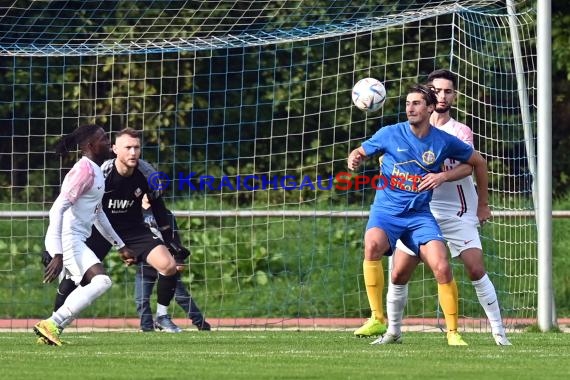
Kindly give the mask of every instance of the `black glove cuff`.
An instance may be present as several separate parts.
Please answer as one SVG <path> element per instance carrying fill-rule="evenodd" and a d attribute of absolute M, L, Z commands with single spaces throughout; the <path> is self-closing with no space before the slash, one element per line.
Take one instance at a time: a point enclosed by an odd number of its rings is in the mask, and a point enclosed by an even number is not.
<path fill-rule="evenodd" d="M 190 255 L 191 254 L 189 250 L 181 246 L 176 242 L 172 240 L 169 244 L 169 250 L 175 259 L 175 260 L 178 264 L 182 264 Z"/>

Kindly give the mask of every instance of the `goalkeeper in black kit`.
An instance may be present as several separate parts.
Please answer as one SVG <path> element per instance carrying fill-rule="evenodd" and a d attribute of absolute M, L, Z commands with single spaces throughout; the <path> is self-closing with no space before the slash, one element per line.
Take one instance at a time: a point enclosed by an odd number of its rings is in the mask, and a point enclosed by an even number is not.
<path fill-rule="evenodd" d="M 168 307 L 173 297 L 179 276 L 175 259 L 169 250 L 174 235 L 167 210 L 161 197 L 161 192 L 149 187 L 147 177 L 155 171 L 150 164 L 140 160 L 141 146 L 139 132 L 127 127 L 116 134 L 113 148 L 116 158 L 105 162 L 101 167 L 105 178 L 105 192 L 102 202 L 103 210 L 117 233 L 135 253 L 135 257 L 121 257 L 128 266 L 139 263 L 148 264 L 158 272 L 156 327 L 167 332 L 178 332 L 183 331 L 173 323 L 168 313 Z M 111 248 L 110 244 L 94 229 L 85 244 L 102 260 Z M 143 222 L 142 200 L 145 193 L 148 198 L 164 241 L 155 235 Z M 64 280 L 60 283 L 56 300 L 56 305 L 63 302 L 75 285 Z"/>

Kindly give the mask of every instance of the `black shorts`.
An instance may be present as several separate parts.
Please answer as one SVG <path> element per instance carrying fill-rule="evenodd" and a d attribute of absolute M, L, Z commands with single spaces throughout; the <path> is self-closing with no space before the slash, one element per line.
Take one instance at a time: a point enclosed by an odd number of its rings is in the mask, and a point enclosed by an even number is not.
<path fill-rule="evenodd" d="M 154 248 L 160 245 L 164 245 L 164 242 L 160 238 L 153 234 L 151 230 L 147 227 L 146 227 L 135 230 L 123 231 L 118 234 L 126 245 L 135 252 L 137 258 L 137 262 L 146 262 L 147 257 Z"/>
<path fill-rule="evenodd" d="M 135 252 L 138 262 L 145 262 L 148 255 L 154 248 L 160 245 L 164 245 L 163 241 L 151 232 L 150 228 L 144 227 L 133 230 L 118 232 L 119 235 L 123 241 L 129 248 Z M 87 239 L 86 244 L 96 255 L 101 261 L 106 257 L 112 246 L 99 232 L 95 227 L 93 227 L 91 236 Z"/>

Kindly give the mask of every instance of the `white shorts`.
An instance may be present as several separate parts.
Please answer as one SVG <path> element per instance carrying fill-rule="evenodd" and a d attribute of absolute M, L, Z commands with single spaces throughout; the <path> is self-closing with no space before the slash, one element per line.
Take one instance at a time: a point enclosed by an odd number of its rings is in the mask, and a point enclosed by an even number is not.
<path fill-rule="evenodd" d="M 70 239 L 63 242 L 63 264 L 64 268 L 62 272 L 65 278 L 70 278 L 77 285 L 79 285 L 86 271 L 94 265 L 100 263 L 100 261 L 92 250 L 88 248 L 84 241 Z"/>
<path fill-rule="evenodd" d="M 440 215 L 435 215 L 437 221 L 442 232 L 444 238 L 447 242 L 450 252 L 452 258 L 456 258 L 464 251 L 471 248 L 475 248 L 482 249 L 482 246 L 478 229 L 478 223 L 469 221 L 454 215 L 443 217 Z M 396 244 L 396 247 L 409 255 L 415 256 L 414 252 L 408 249 L 399 239 Z"/>

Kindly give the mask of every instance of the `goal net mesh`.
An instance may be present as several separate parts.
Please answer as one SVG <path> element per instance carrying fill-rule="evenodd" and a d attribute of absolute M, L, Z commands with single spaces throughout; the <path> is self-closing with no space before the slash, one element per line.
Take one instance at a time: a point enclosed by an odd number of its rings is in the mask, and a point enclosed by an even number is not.
<path fill-rule="evenodd" d="M 459 76 L 458 99 L 451 115 L 473 128 L 475 145 L 488 162 L 493 219 L 481 229 L 487 271 L 497 290 L 504 319 L 510 327 L 536 318 L 537 238 L 533 194 L 536 94 L 535 10 L 531 1 L 513 1 L 510 13 L 504 1 L 364 1 L 360 2 L 304 0 L 274 1 L 13 1 L 0 4 L 0 167 L 0 272 L 0 318 L 36 319 L 50 314 L 56 286 L 42 284 L 41 255 L 48 211 L 58 192 L 61 181 L 78 156 L 63 160 L 54 154 L 55 141 L 81 124 L 94 121 L 113 133 L 128 126 L 143 131 L 142 157 L 153 164 L 167 182 L 166 201 L 177 217 L 183 242 L 193 252 L 182 278 L 207 318 L 223 318 L 241 325 L 283 326 L 284 322 L 308 319 L 350 320 L 368 317 L 370 312 L 362 278 L 363 236 L 367 213 L 375 191 L 370 186 L 346 188 L 342 181 L 348 152 L 383 126 L 406 120 L 404 98 L 408 85 L 425 81 L 428 73 L 437 68 L 448 68 Z M 114 252 L 104 262 L 115 283 L 110 291 L 86 310 L 83 316 L 126 319 L 137 316 L 133 298 L 134 270 L 123 266 Z M 428 268 L 421 266 L 415 271 L 405 316 L 417 318 L 426 329 L 440 318 L 436 283 Z M 367 114 L 351 105 L 351 87 L 363 76 L 379 78 L 387 88 L 387 101 L 379 112 Z M 460 262 L 453 265 L 460 292 L 460 312 L 466 325 L 488 331 L 486 318 Z M 360 174 L 374 174 L 378 169 L 376 159 L 369 160 Z M 185 317 L 172 303 L 174 317 Z"/>

